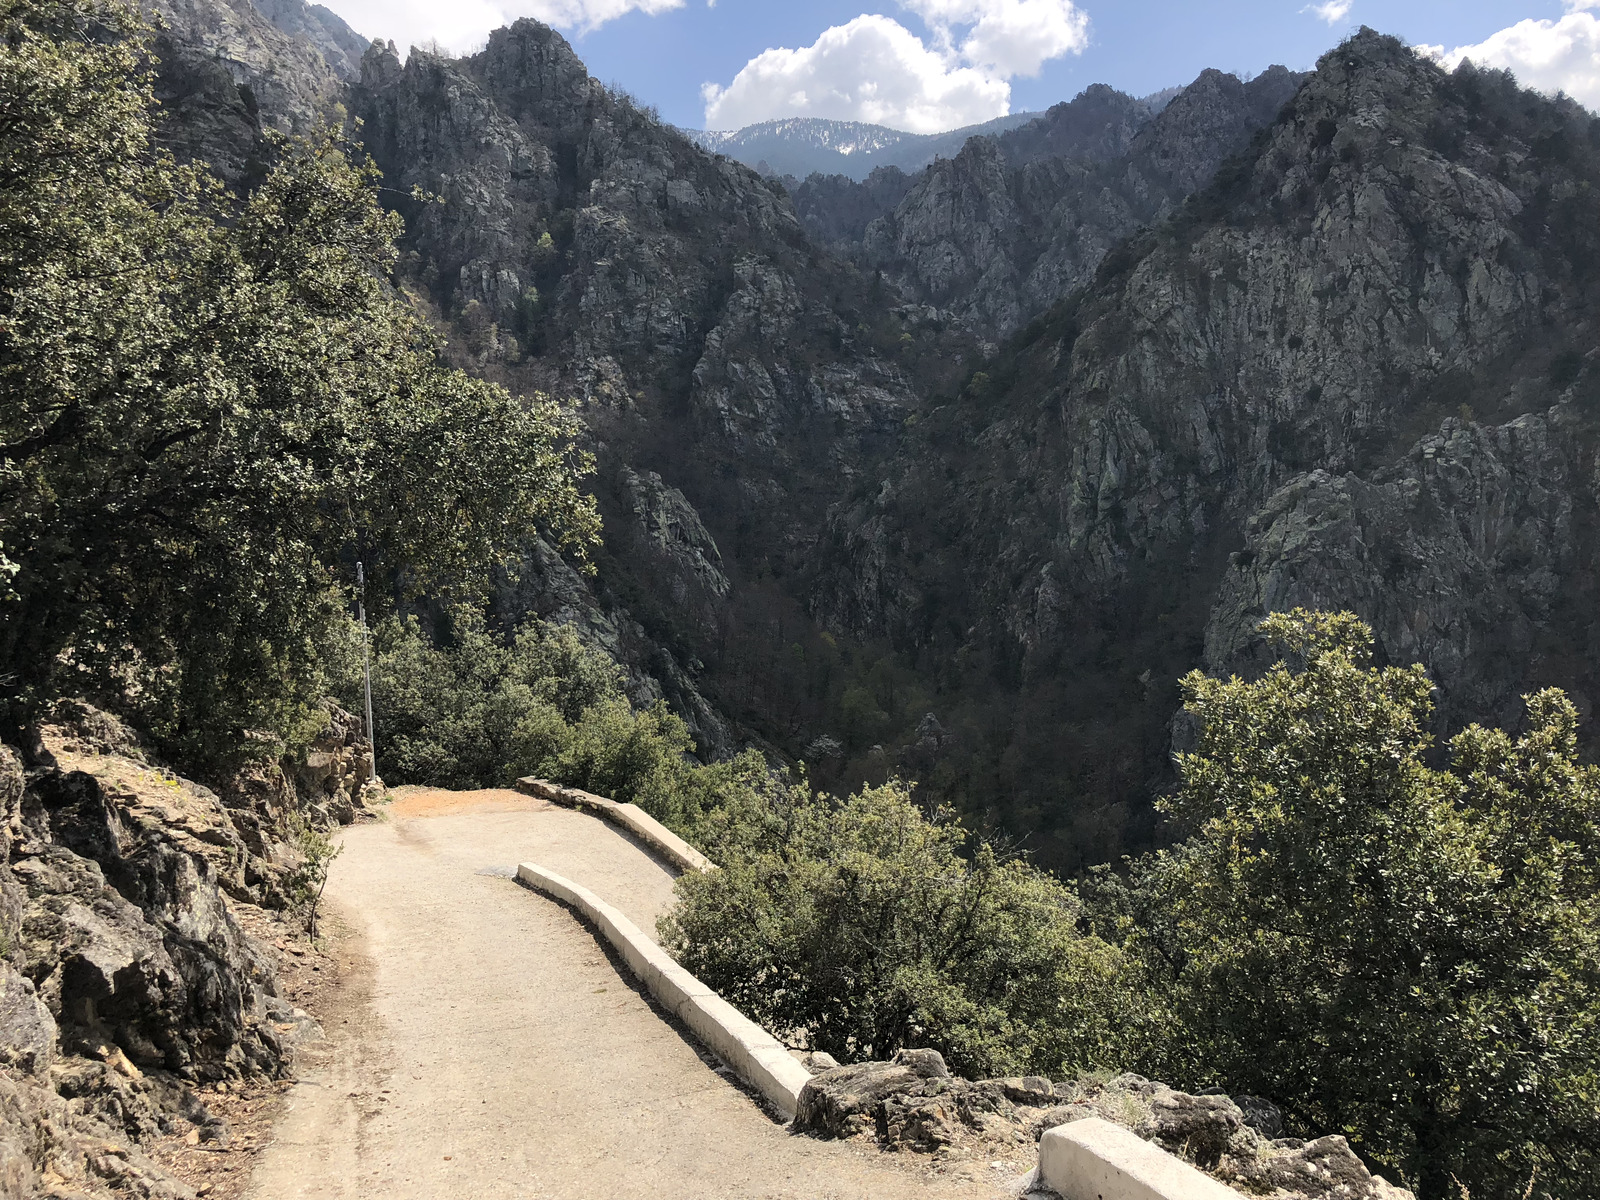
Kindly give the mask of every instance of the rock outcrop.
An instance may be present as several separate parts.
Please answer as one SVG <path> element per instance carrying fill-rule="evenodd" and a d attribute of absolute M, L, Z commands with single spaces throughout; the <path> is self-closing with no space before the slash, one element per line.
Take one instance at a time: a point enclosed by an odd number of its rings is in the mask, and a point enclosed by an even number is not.
<path fill-rule="evenodd" d="M 249 0 L 142 0 L 142 6 L 157 24 L 155 92 L 163 107 L 159 135 L 181 158 L 207 161 L 230 185 L 247 186 L 261 170 L 261 138 L 266 129 L 307 135 L 323 124 L 341 125 L 344 120 L 343 81 L 351 72 L 351 54 L 362 40 L 330 11 L 295 0 L 265 0 L 260 6 Z"/>
<path fill-rule="evenodd" d="M 1465 719 L 1489 717 L 1509 727 L 1517 721 L 1516 700 L 1581 560 L 1577 508 L 1590 493 L 1579 415 L 1569 403 L 1492 427 L 1447 417 L 1438 433 L 1420 440 L 1404 458 L 1368 477 L 1317 470 L 1295 478 L 1271 495 L 1245 525 L 1245 547 L 1233 556 L 1206 627 L 1206 664 L 1211 671 L 1253 673 L 1264 657 L 1257 627 L 1266 613 L 1296 607 L 1357 609 L 1372 624 L 1387 658 L 1398 663 L 1427 662 L 1441 690 L 1440 729 L 1459 728 Z"/>
<path fill-rule="evenodd" d="M 1341 1135 L 1307 1139 L 1282 1136 L 1285 1120 L 1277 1107 L 1259 1097 L 1186 1094 L 1129 1073 L 1106 1080 L 1090 1077 L 1058 1083 L 1038 1077 L 970 1081 L 952 1076 L 936 1050 L 908 1050 L 888 1062 L 870 1062 L 834 1068 L 815 1074 L 800 1095 L 795 1128 L 832 1138 L 864 1138 L 888 1148 L 960 1157 L 982 1156 L 1037 1142 L 1046 1130 L 1089 1117 L 1116 1122 L 1245 1193 L 1271 1195 L 1277 1200 L 1409 1200 L 1411 1194 L 1370 1173 Z"/>
<path fill-rule="evenodd" d="M 279 995 L 274 957 L 245 933 L 231 904 L 275 901 L 294 854 L 280 844 L 290 818 L 354 816 L 367 752 L 347 715 L 332 709 L 329 729 L 308 761 L 279 769 L 271 804 L 246 803 L 236 791 L 231 808 L 217 793 L 158 766 L 122 722 L 81 702 L 59 702 L 33 732 L 24 753 L 0 746 L 0 1142 L 16 1151 L 5 1156 L 7 1195 L 30 1196 L 57 1185 L 157 1197 L 191 1195 L 133 1148 L 189 1124 L 206 1136 L 215 1123 L 193 1089 L 199 1084 L 283 1074 L 298 1040 L 317 1035 L 315 1023 Z M 305 806 L 296 801 L 295 776 L 308 792 Z"/>
<path fill-rule="evenodd" d="M 1377 623 L 1386 658 L 1432 666 L 1444 687 L 1444 719 L 1507 718 L 1520 692 L 1547 681 L 1569 686 L 1587 708 L 1598 680 L 1596 660 L 1543 649 L 1586 645 L 1596 544 L 1579 513 L 1594 503 L 1597 304 L 1600 300 L 1600 126 L 1579 106 L 1522 92 L 1507 78 L 1465 67 L 1450 75 L 1393 39 L 1366 30 L 1329 55 L 1243 156 L 1157 228 L 1114 251 L 1086 292 L 1056 307 L 948 405 L 918 425 L 882 488 L 835 510 L 833 557 L 841 568 L 814 592 L 814 611 L 833 627 L 884 637 L 941 660 L 984 655 L 1009 688 L 1031 691 L 1031 715 L 1074 755 L 1101 803 L 1160 785 L 1178 676 L 1202 661 L 1222 670 L 1248 657 L 1252 622 L 1266 607 L 1301 601 L 1354 609 Z M 1018 808 L 1050 803 L 1024 772 L 993 789 Z M 1089 859 L 1105 851 L 1081 828 Z"/>
<path fill-rule="evenodd" d="M 848 187 L 839 182 L 809 181 L 796 192 L 796 203 L 809 227 L 896 283 L 911 301 L 932 305 L 987 337 L 1008 337 L 1039 313 L 1089 281 L 1109 251 L 1138 228 L 1165 218 L 1190 194 L 1207 185 L 1225 160 L 1245 149 L 1253 135 L 1271 122 L 1304 78 L 1277 66 L 1246 83 L 1215 70 L 1206 71 L 1153 117 L 1147 105 L 1106 87 L 1095 86 L 1036 121 L 996 137 L 973 138 L 955 157 L 934 163 L 897 197 L 889 178 Z M 863 211 L 894 196 L 895 203 L 862 227 Z"/>

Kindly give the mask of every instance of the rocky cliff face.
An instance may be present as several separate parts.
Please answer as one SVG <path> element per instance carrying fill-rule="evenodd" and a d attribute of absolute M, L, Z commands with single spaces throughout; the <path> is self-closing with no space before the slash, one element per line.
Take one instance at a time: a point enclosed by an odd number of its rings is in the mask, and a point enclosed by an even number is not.
<path fill-rule="evenodd" d="M 863 263 L 888 274 L 909 296 L 948 311 L 956 319 L 991 336 L 1008 337 L 1038 313 L 1089 281 L 1109 250 L 1140 227 L 1164 218 L 1188 195 L 1207 184 L 1225 159 L 1245 148 L 1256 131 L 1269 123 L 1300 82 L 1298 77 L 1278 66 L 1248 82 L 1209 69 L 1152 118 L 1148 106 L 1106 87 L 1093 88 L 1034 123 L 994 139 L 974 139 L 954 158 L 933 164 L 891 212 L 865 228 L 860 254 Z"/>
<path fill-rule="evenodd" d="M 1316 470 L 1296 477 L 1272 494 L 1245 524 L 1245 547 L 1232 556 L 1206 627 L 1206 666 L 1215 672 L 1258 670 L 1262 648 L 1255 630 L 1266 613 L 1298 607 L 1352 607 L 1371 622 L 1390 661 L 1427 663 L 1440 687 L 1440 731 L 1483 717 L 1511 726 L 1519 719 L 1517 696 L 1533 680 L 1563 683 L 1589 703 L 1592 684 L 1582 665 L 1588 646 L 1566 634 L 1588 593 L 1582 581 L 1594 553 L 1585 518 L 1595 496 L 1592 433 L 1574 396 L 1544 412 L 1527 414 L 1498 427 L 1447 417 L 1438 432 L 1421 439 L 1404 457 L 1365 476 Z"/>
<path fill-rule="evenodd" d="M 247 185 L 259 170 L 260 140 L 266 129 L 305 134 L 322 124 L 344 122 L 343 81 L 366 44 L 330 11 L 295 0 L 264 0 L 259 6 L 248 0 L 142 0 L 146 12 L 158 24 L 156 93 L 166 111 L 160 134 L 182 158 L 207 160 L 231 185 Z"/>
<path fill-rule="evenodd" d="M 480 55 L 454 61 L 414 51 L 403 67 L 391 47 L 371 49 L 350 102 L 370 149 L 395 188 L 423 187 L 445 203 L 408 208 L 408 277 L 455 331 L 451 352 L 467 365 L 519 388 L 571 398 L 587 421 L 601 465 L 598 489 L 611 534 L 594 600 L 616 630 L 642 620 L 647 639 L 619 638 L 635 676 L 652 676 L 663 691 L 686 696 L 702 742 L 716 749 L 731 744 L 693 683 L 685 665 L 720 638 L 731 616 L 730 592 L 752 574 L 791 574 L 808 564 L 833 490 L 893 447 L 904 418 L 919 406 L 917 381 L 959 371 L 968 344 L 941 345 L 921 354 L 855 270 L 821 256 L 801 228 L 784 189 L 736 163 L 713 156 L 592 80 L 565 40 L 543 25 L 524 20 L 493 35 Z M 541 612 L 562 606 L 533 585 L 550 574 L 533 570 L 517 601 Z"/>
<path fill-rule="evenodd" d="M 1217 669 L 1247 662 L 1259 613 L 1294 601 L 1353 608 L 1377 622 L 1389 658 L 1429 663 L 1447 689 L 1446 717 L 1509 715 L 1518 689 L 1551 677 L 1592 695 L 1594 660 L 1535 653 L 1541 643 L 1588 645 L 1581 609 L 1589 578 L 1596 328 L 1600 124 L 1578 106 L 1522 93 L 1505 77 L 1463 70 L 1450 77 L 1397 42 L 1367 31 L 1327 56 L 1248 154 L 1153 232 L 1113 252 L 1086 293 L 1053 311 L 1021 344 L 922 428 L 881 493 L 840 513 L 834 529 L 841 574 L 814 602 L 830 622 L 914 641 L 988 647 L 1018 686 L 1058 688 L 1063 674 L 1077 678 L 1055 710 L 1071 730 L 1072 693 L 1101 696 L 1100 714 L 1079 717 L 1079 729 L 1165 744 L 1149 703 L 1171 712 L 1173 674 L 1206 656 Z M 982 579 L 961 579 L 959 562 L 994 563 Z"/>

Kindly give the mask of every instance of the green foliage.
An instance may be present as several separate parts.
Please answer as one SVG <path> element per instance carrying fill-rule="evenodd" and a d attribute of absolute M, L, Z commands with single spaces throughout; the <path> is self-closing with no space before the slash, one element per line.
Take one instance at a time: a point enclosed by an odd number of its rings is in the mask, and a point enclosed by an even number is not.
<path fill-rule="evenodd" d="M 317 922 L 320 905 L 333 862 L 342 853 L 343 847 L 335 844 L 329 836 L 296 813 L 291 818 L 294 848 L 300 853 L 300 863 L 284 878 L 285 890 L 291 908 L 304 916 L 308 938 L 314 942 L 317 937 Z"/>
<path fill-rule="evenodd" d="M 691 971 L 771 1030 L 798 1036 L 846 1061 L 885 1057 L 904 1046 L 935 1046 L 957 1070 L 984 1075 L 1035 1069 L 1054 1073 L 1118 1059 L 1141 1024 L 1123 955 L 1105 942 L 1078 934 L 1076 900 L 1065 886 L 1020 861 L 1005 861 L 987 844 L 962 857 L 967 832 L 945 816 L 925 817 L 903 785 L 895 782 L 837 802 L 796 787 L 768 797 L 766 811 L 711 847 L 722 869 L 679 879 L 679 905 L 661 923 L 662 942 Z"/>
<path fill-rule="evenodd" d="M 608 658 L 583 646 L 569 628 L 531 625 L 509 641 L 492 634 L 470 609 L 455 610 L 447 635 L 437 647 L 424 638 L 414 620 L 389 619 L 374 629 L 373 696 L 375 710 L 381 714 L 378 750 L 383 771 L 388 780 L 444 787 L 504 786 L 535 771 L 570 740 L 570 724 L 597 703 L 620 696 L 620 673 Z M 341 679 L 340 698 L 353 705 L 360 694 L 359 661 Z"/>
<path fill-rule="evenodd" d="M 0 645 L 0 670 L 14 679 L 13 724 L 51 694 L 91 692 L 123 700 L 166 747 L 188 761 L 203 760 L 250 728 L 269 727 L 294 740 L 315 731 L 323 652 L 340 627 L 351 560 L 362 557 L 375 577 L 439 595 L 468 591 L 535 528 L 580 551 L 596 539 L 595 508 L 574 486 L 588 462 L 569 449 L 574 426 L 547 401 L 527 402 L 440 364 L 435 337 L 388 280 L 400 223 L 376 203 L 377 171 L 351 158 L 332 132 L 305 142 L 275 141 L 276 162 L 255 194 L 237 201 L 199 171 L 179 166 L 152 143 L 144 26 L 131 6 L 87 0 L 0 0 L 0 387 L 0 528 L 14 573 Z"/>
<path fill-rule="evenodd" d="M 1359 1151 L 1399 1171 L 1424 1200 L 1456 1195 L 1454 1177 L 1482 1198 L 1519 1195 L 1533 1171 L 1552 1197 L 1600 1191 L 1600 875 L 1600 770 L 1576 763 L 1576 711 L 1559 690 L 1528 696 L 1527 730 L 1520 738 L 1474 726 L 1452 739 L 1447 769 L 1428 765 L 1431 684 L 1421 667 L 1374 669 L 1371 632 L 1355 616 L 1297 612 L 1271 616 L 1263 627 L 1288 656 L 1256 682 L 1188 677 L 1184 689 L 1200 732 L 1196 748 L 1179 759 L 1182 783 L 1166 809 L 1196 834 L 1141 866 L 1130 945 L 1144 957 L 1175 1021 L 1174 1038 L 1152 1068 L 1272 1097 L 1310 1129 L 1347 1132 Z"/>
<path fill-rule="evenodd" d="M 508 638 L 491 631 L 472 609 L 454 608 L 437 645 L 425 638 L 415 621 L 387 620 L 374 632 L 373 701 L 379 714 L 378 750 L 384 775 L 390 781 L 459 788 L 508 786 L 524 775 L 546 778 L 640 806 L 691 840 L 716 842 L 736 819 L 742 824 L 760 807 L 771 773 L 764 758 L 752 751 L 727 762 L 704 766 L 690 758 L 695 748 L 686 724 L 659 701 L 636 712 L 623 693 L 621 672 L 608 656 L 584 645 L 570 627 L 530 623 Z M 340 691 L 353 706 L 360 689 L 359 661 L 349 656 Z"/>

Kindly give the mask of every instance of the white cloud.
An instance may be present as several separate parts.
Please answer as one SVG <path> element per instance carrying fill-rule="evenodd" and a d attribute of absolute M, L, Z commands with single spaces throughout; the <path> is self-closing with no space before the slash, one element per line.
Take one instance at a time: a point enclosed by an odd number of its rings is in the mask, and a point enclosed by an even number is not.
<path fill-rule="evenodd" d="M 683 7 L 685 0 L 452 0 L 447 5 L 434 0 L 334 0 L 328 5 L 362 36 L 392 40 L 402 49 L 435 41 L 448 50 L 459 54 L 482 44 L 491 31 L 526 16 L 565 30 L 585 32 L 634 11 L 653 15 Z"/>
<path fill-rule="evenodd" d="M 1339 24 L 1347 18 L 1353 7 L 1353 0 L 1325 0 L 1324 3 L 1310 5 L 1300 11 L 1311 13 L 1331 26 Z"/>
<path fill-rule="evenodd" d="M 1600 8 L 1600 0 L 1566 0 L 1569 13 L 1558 21 L 1527 19 L 1494 34 L 1481 43 L 1447 50 L 1442 46 L 1420 46 L 1416 49 L 1437 59 L 1446 69 L 1453 69 L 1466 58 L 1480 65 L 1511 70 L 1522 84 L 1549 93 L 1560 91 L 1600 112 L 1600 19 L 1580 10 Z"/>
<path fill-rule="evenodd" d="M 1069 0 L 900 0 L 902 6 L 920 15 L 933 31 L 937 45 L 947 50 L 955 46 L 959 58 L 968 65 L 984 68 L 1004 77 L 1036 75 L 1045 62 L 1068 53 L 1080 53 L 1088 43 L 1088 17 Z M 964 35 L 957 33 L 957 27 L 968 27 Z"/>
<path fill-rule="evenodd" d="M 1046 61 L 1085 49 L 1088 41 L 1088 17 L 1070 0 L 900 0 L 901 5 L 921 17 L 931 33 L 928 43 L 889 16 L 865 15 L 824 31 L 813 45 L 797 49 L 772 48 L 750 60 L 727 87 L 709 83 L 702 87 L 708 128 L 734 128 L 779 117 L 810 116 L 875 123 L 913 132 L 937 132 L 991 119 L 1010 112 L 1010 78 L 1035 75 Z"/>
<path fill-rule="evenodd" d="M 710 83 L 703 87 L 708 128 L 733 128 L 781 117 L 805 116 L 869 122 L 917 132 L 936 132 L 1004 115 L 1009 109 L 1009 84 L 970 67 L 954 66 L 897 22 L 884 16 L 865 15 L 825 31 L 812 46 L 798 49 L 772 48 L 750 60 L 725 89 Z"/>

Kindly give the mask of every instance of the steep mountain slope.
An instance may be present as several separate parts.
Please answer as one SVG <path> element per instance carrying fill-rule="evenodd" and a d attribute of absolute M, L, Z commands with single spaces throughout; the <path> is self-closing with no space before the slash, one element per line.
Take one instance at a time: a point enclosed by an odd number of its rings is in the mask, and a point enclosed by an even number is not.
<path fill-rule="evenodd" d="M 1469 67 L 1448 76 L 1395 41 L 1364 31 L 1302 80 L 1279 70 L 1247 83 L 1209 71 L 1159 111 L 1098 88 L 1025 129 L 977 142 L 918 177 L 883 169 L 865 183 L 811 179 L 791 199 L 777 183 L 709 153 L 600 86 L 556 33 L 523 21 L 464 61 L 374 47 L 344 97 L 410 226 L 401 280 L 437 318 L 459 363 L 518 388 L 572 398 L 590 427 L 608 543 L 593 581 L 539 545 L 499 597 L 503 611 L 573 619 L 630 666 L 636 698 L 667 697 L 713 754 L 751 738 L 805 759 L 826 787 L 905 772 L 1064 867 L 1111 858 L 1153 836 L 1149 796 L 1167 776 L 1179 675 L 1195 666 L 1252 668 L 1258 616 L 1286 604 L 1350 605 L 1374 622 L 1390 658 L 1425 661 L 1441 681 L 1441 728 L 1475 716 L 1514 719 L 1517 691 L 1531 682 L 1563 682 L 1588 706 L 1597 689 L 1593 639 L 1597 245 L 1600 133 L 1589 114 Z M 1079 143 L 1049 134 L 1099 104 Z M 881 255 L 866 275 L 821 246 Z M 1012 341 L 986 359 L 977 340 L 1007 330 Z M 413 184 L 444 198 L 443 205 L 404 200 Z"/>
<path fill-rule="evenodd" d="M 1518 689 L 1547 679 L 1573 686 L 1587 711 L 1597 683 L 1592 643 L 1596 413 L 1600 343 L 1600 124 L 1577 105 L 1521 91 L 1509 77 L 1464 68 L 1449 76 L 1396 41 L 1366 30 L 1328 56 L 1248 152 L 1156 230 L 1111 253 L 1088 290 L 1039 319 L 1007 353 L 919 426 L 888 481 L 840 508 L 833 526 L 836 571 L 812 599 L 822 619 L 863 636 L 887 635 L 923 660 L 974 664 L 954 686 L 956 694 L 1021 696 L 1018 721 L 995 741 L 989 768 L 949 783 L 972 799 L 1030 814 L 1137 795 L 1161 774 L 1178 673 L 1203 661 L 1218 670 L 1251 663 L 1255 623 L 1267 608 L 1296 603 L 1351 607 L 1376 621 L 1386 656 L 1429 663 L 1442 683 L 1441 724 L 1513 713 Z"/>
<path fill-rule="evenodd" d="M 1207 70 L 1151 119 L 1147 106 L 1108 88 L 1092 88 L 1045 119 L 995 139 L 972 140 L 955 158 L 934 164 L 888 215 L 864 229 L 860 260 L 882 271 L 911 296 L 940 308 L 973 328 L 1004 337 L 1088 280 L 1109 249 L 1144 224 L 1163 218 L 1181 199 L 1208 182 L 1225 158 L 1243 149 L 1254 132 L 1269 122 L 1300 81 L 1280 66 L 1244 83 L 1232 76 Z"/>
<path fill-rule="evenodd" d="M 1031 122 L 1038 114 L 1018 113 L 944 133 L 919 135 L 872 124 L 811 118 L 794 118 L 764 122 L 732 131 L 683 131 L 685 135 L 704 149 L 727 156 L 767 174 L 790 175 L 802 180 L 813 174 L 836 174 L 862 181 L 874 170 L 889 167 L 913 173 L 939 157 L 946 157 L 958 151 L 969 137 L 997 134 Z"/>
<path fill-rule="evenodd" d="M 363 137 L 398 195 L 416 185 L 441 196 L 444 204 L 408 205 L 407 279 L 459 333 L 452 351 L 466 364 L 524 390 L 542 389 L 577 401 L 595 438 L 610 541 L 600 580 L 616 623 L 641 622 L 637 659 L 695 719 L 702 741 L 715 750 L 731 742 L 688 678 L 689 661 L 740 638 L 730 592 L 739 580 L 787 577 L 808 562 L 837 484 L 888 452 L 927 382 L 958 377 L 966 345 L 958 340 L 912 355 L 893 320 L 856 272 L 819 256 L 800 228 L 783 187 L 706 151 L 593 81 L 561 36 L 527 20 L 494 34 L 483 53 L 453 61 L 415 50 L 403 67 L 391 47 L 369 50 L 349 108 L 365 122 Z M 556 602 L 529 585 L 515 592 L 517 604 L 554 612 Z"/>
<path fill-rule="evenodd" d="M 1093 85 L 1075 97 L 1006 132 L 975 126 L 970 135 L 997 144 L 999 155 L 1014 167 L 1058 157 L 1097 162 L 1123 154 L 1140 128 L 1150 120 L 1156 108 L 1103 85 Z M 792 187 L 796 209 L 809 233 L 847 255 L 859 259 L 866 230 L 873 220 L 893 213 L 913 188 L 926 188 L 927 181 L 941 177 L 948 165 L 930 158 L 909 172 L 896 165 L 880 166 L 867 175 L 813 173 Z M 940 158 L 958 158 L 971 139 L 965 130 L 948 135 Z"/>
<path fill-rule="evenodd" d="M 167 141 L 183 157 L 209 161 L 229 183 L 246 182 L 258 168 L 260 138 L 267 127 L 287 133 L 305 133 L 320 123 L 344 121 L 343 82 L 354 77 L 365 42 L 330 10 L 295 0 L 181 0 L 142 0 L 144 8 L 158 23 L 156 92 L 169 116 L 162 126 Z"/>

